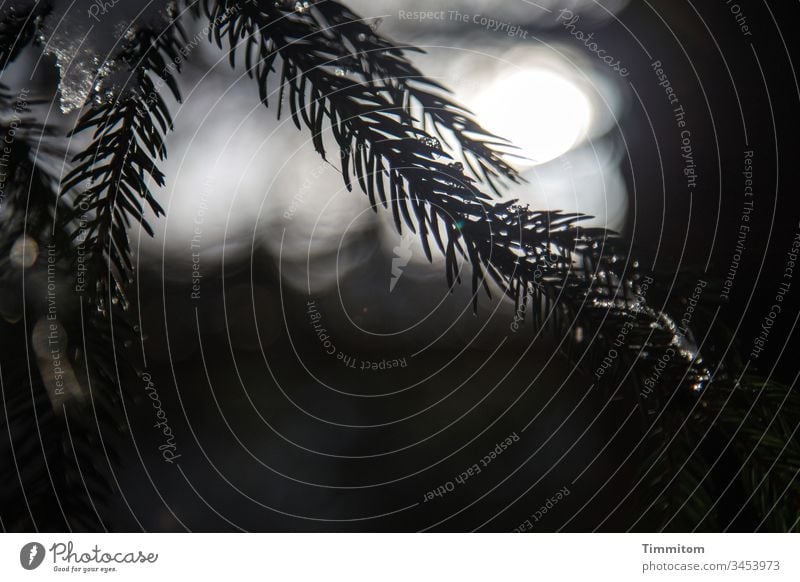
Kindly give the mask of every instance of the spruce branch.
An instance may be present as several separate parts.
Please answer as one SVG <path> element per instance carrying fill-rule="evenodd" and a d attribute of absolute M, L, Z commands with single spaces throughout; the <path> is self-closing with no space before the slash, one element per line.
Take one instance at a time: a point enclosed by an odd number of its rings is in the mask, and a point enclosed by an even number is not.
<path fill-rule="evenodd" d="M 129 68 L 134 83 L 117 94 L 95 94 L 73 133 L 93 131 L 91 146 L 74 158 L 77 165 L 60 183 L 52 170 L 65 155 L 63 144 L 55 140 L 56 132 L 28 115 L 34 100 L 21 101 L 1 88 L 0 105 L 13 121 L 13 148 L 3 159 L 3 203 L 0 213 L 4 236 L 0 238 L 0 261 L 6 262 L 2 274 L 4 326 L 11 328 L 2 336 L 13 342 L 3 353 L 2 374 L 8 439 L 2 442 L 3 459 L 21 470 L 8 475 L 8 498 L 3 499 L 1 513 L 7 526 L 16 529 L 96 531 L 107 528 L 107 503 L 116 488 L 113 464 L 126 427 L 120 414 L 124 390 L 119 386 L 119 376 L 133 368 L 125 346 L 135 336 L 124 315 L 125 285 L 133 270 L 126 232 L 132 218 L 143 222 L 141 198 L 157 212 L 161 210 L 148 188 L 147 180 L 164 181 L 153 159 L 164 155 L 163 136 L 172 123 L 157 85 L 166 82 L 177 96 L 177 87 L 166 59 L 176 59 L 181 31 L 175 23 L 159 35 L 146 27 L 129 31 L 115 62 Z M 25 300 L 18 294 L 26 271 L 41 268 L 47 247 L 47 305 L 43 305 L 44 292 L 37 287 L 35 274 L 28 286 L 34 296 Z M 8 265 L 12 247 L 28 237 L 40 251 L 37 265 Z M 54 363 L 40 356 L 44 349 L 49 357 L 51 333 L 59 342 L 58 377 L 54 376 Z M 90 284 L 78 283 L 78 273 L 84 269 Z M 9 35 L 25 39 L 25 29 Z M 0 124 L 4 135 L 9 134 L 10 125 Z M 76 302 L 73 292 L 80 288 L 82 295 Z"/>
<path fill-rule="evenodd" d="M 748 496 L 746 500 L 756 508 L 757 528 L 767 531 L 800 532 L 800 461 L 800 396 L 795 385 L 788 386 L 750 374 L 744 376 L 738 384 L 718 387 L 721 398 L 716 399 L 712 412 L 719 417 L 719 426 L 726 436 L 726 445 L 741 461 L 738 469 L 731 480 L 722 484 L 723 493 L 733 484 L 733 479 L 741 479 Z"/>
<path fill-rule="evenodd" d="M 72 159 L 76 166 L 62 179 L 62 190 L 65 195 L 73 194 L 73 212 L 65 217 L 68 222 L 81 225 L 73 230 L 73 237 L 81 238 L 95 266 L 90 272 L 90 296 L 101 311 L 106 309 L 107 296 L 113 302 L 127 306 L 126 287 L 134 272 L 128 237 L 128 229 L 134 219 L 152 236 L 153 230 L 144 218 L 144 204 L 158 216 L 164 213 L 150 190 L 149 180 L 162 187 L 166 181 L 156 162 L 165 158 L 164 134 L 172 128 L 172 119 L 157 85 L 166 84 L 179 102 L 180 96 L 171 64 L 177 62 L 184 33 L 176 21 L 160 34 L 148 28 L 133 29 L 128 34 L 128 41 L 116 60 L 129 66 L 133 82 L 112 95 L 92 93 L 89 106 L 69 136 L 92 131 L 92 143 Z"/>
<path fill-rule="evenodd" d="M 253 61 L 263 57 L 259 39 L 252 35 L 247 23 L 255 20 L 239 18 L 246 12 L 261 22 L 270 22 L 299 44 L 311 46 L 321 55 L 325 55 L 327 65 L 339 76 L 354 74 L 374 93 L 380 93 L 399 110 L 403 110 L 409 127 L 420 128 L 450 148 L 460 164 L 465 164 L 471 178 L 486 183 L 499 196 L 505 180 L 520 184 L 523 180 L 516 170 L 504 159 L 504 155 L 512 155 L 514 147 L 507 141 L 490 133 L 477 122 L 470 111 L 450 99 L 446 88 L 422 74 L 406 56 L 406 52 L 423 52 L 413 47 L 400 47 L 376 33 L 367 22 L 340 3 L 330 0 L 319 2 L 257 2 L 250 0 L 202 0 L 203 9 L 211 22 L 210 36 L 221 48 L 225 40 L 230 44 L 230 63 L 234 64 L 238 40 L 245 39 L 244 51 L 248 73 L 264 76 L 264 69 L 258 64 L 253 67 Z"/>
<path fill-rule="evenodd" d="M 654 363 L 666 347 L 678 346 L 674 368 L 690 367 L 686 383 L 697 388 L 709 375 L 680 333 L 674 320 L 637 300 L 638 268 L 626 262 L 617 236 L 603 229 L 586 229 L 579 225 L 587 216 L 532 210 L 513 201 L 492 203 L 457 163 L 447 155 L 436 138 L 416 126 L 405 108 L 396 106 L 386 91 L 364 82 L 336 74 L 324 33 L 305 17 L 295 18 L 270 3 L 243 2 L 224 25 L 217 25 L 217 38 L 246 39 L 248 69 L 258 79 L 261 98 L 268 103 L 267 79 L 278 56 L 281 60 L 281 93 L 284 89 L 294 123 L 311 131 L 317 151 L 324 156 L 323 134 L 326 120 L 341 153 L 343 178 L 349 189 L 356 178 L 376 211 L 379 205 L 391 210 L 398 232 L 405 226 L 418 233 L 427 257 L 431 258 L 430 236 L 445 257 L 448 282 L 452 286 L 459 277 L 461 258 L 471 265 L 473 293 L 483 286 L 488 292 L 487 275 L 518 303 L 530 296 L 547 300 L 556 317 L 576 316 L 607 341 L 627 317 L 635 316 L 649 333 L 630 347 L 642 368 Z M 220 2 L 219 6 L 230 7 L 230 2 Z"/>
<path fill-rule="evenodd" d="M 479 124 L 470 111 L 447 97 L 450 92 L 447 88 L 425 76 L 405 55 L 403 51 L 424 52 L 414 47 L 400 47 L 374 32 L 367 22 L 339 2 L 329 0 L 315 3 L 310 12 L 320 30 L 331 36 L 335 47 L 346 49 L 349 56 L 338 57 L 346 63 L 355 58 L 360 64 L 359 72 L 363 72 L 371 84 L 388 92 L 395 104 L 403 104 L 407 113 L 417 125 L 450 146 L 456 152 L 454 156 L 470 170 L 470 176 L 487 184 L 498 195 L 502 195 L 503 178 L 518 184 L 523 182 L 521 175 L 502 157 L 515 147 L 507 141 L 490 133 Z M 454 134 L 455 145 L 446 138 L 447 134 Z M 418 110 L 422 118 L 418 121 L 415 116 Z"/>
<path fill-rule="evenodd" d="M 0 160 L 2 167 L 2 203 L 0 207 L 0 337 L 0 378 L 4 406 L 2 412 L 3 435 L 0 439 L 0 456 L 8 470 L 4 476 L 0 512 L 7 527 L 15 531 L 45 530 L 96 531 L 105 528 L 106 502 L 112 493 L 110 467 L 98 461 L 99 451 L 108 451 L 104 457 L 111 460 L 123 427 L 119 417 L 118 399 L 104 363 L 114 346 L 93 313 L 85 319 L 76 312 L 72 291 L 76 276 L 71 266 L 77 251 L 69 232 L 59 217 L 70 209 L 66 200 L 59 196 L 59 181 L 53 170 L 66 153 L 56 131 L 35 121 L 30 106 L 37 100 L 1 93 L 0 106 L 4 107 L 0 129 L 7 145 Z"/>

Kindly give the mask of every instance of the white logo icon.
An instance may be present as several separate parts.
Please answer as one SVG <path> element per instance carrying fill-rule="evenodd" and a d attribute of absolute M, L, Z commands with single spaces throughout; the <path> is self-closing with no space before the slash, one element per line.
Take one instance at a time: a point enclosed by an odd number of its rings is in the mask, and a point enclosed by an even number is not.
<path fill-rule="evenodd" d="M 412 246 L 417 239 L 414 234 L 407 234 L 401 237 L 399 244 L 393 248 L 395 256 L 392 260 L 392 270 L 389 291 L 392 292 L 402 275 L 404 269 L 410 261 L 413 255 Z"/>

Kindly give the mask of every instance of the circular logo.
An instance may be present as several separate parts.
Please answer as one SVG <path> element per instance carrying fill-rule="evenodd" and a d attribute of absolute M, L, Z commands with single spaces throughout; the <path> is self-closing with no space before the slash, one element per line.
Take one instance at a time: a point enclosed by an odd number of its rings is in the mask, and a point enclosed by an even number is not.
<path fill-rule="evenodd" d="M 20 562 L 23 568 L 27 570 L 32 570 L 41 565 L 45 557 L 45 549 L 42 544 L 35 542 L 30 542 L 23 546 L 20 552 Z"/>

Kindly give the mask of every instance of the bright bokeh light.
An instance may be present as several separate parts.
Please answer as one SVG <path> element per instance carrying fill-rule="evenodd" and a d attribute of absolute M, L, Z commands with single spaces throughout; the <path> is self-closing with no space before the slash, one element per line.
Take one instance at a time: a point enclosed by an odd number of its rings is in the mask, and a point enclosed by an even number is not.
<path fill-rule="evenodd" d="M 517 166 L 543 164 L 556 158 L 570 150 L 586 137 L 592 122 L 592 104 L 582 89 L 563 75 L 544 69 L 531 69 L 523 71 L 515 71 L 490 83 L 484 91 L 477 95 L 472 105 L 472 109 L 484 127 L 508 139 L 521 149 L 521 154 L 530 160 L 517 162 Z"/>

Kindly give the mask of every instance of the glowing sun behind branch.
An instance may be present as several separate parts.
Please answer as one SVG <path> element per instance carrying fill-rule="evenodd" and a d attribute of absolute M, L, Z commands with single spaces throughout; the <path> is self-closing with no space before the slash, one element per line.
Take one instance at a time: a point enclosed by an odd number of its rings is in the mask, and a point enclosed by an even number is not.
<path fill-rule="evenodd" d="M 585 138 L 592 124 L 593 113 L 591 101 L 580 88 L 568 79 L 552 71 L 541 69 L 531 69 L 522 71 L 516 71 L 489 84 L 486 89 L 476 96 L 472 109 L 485 126 L 521 148 L 521 154 L 530 160 L 515 161 L 518 166 L 543 164 L 556 158 L 570 150 Z"/>

